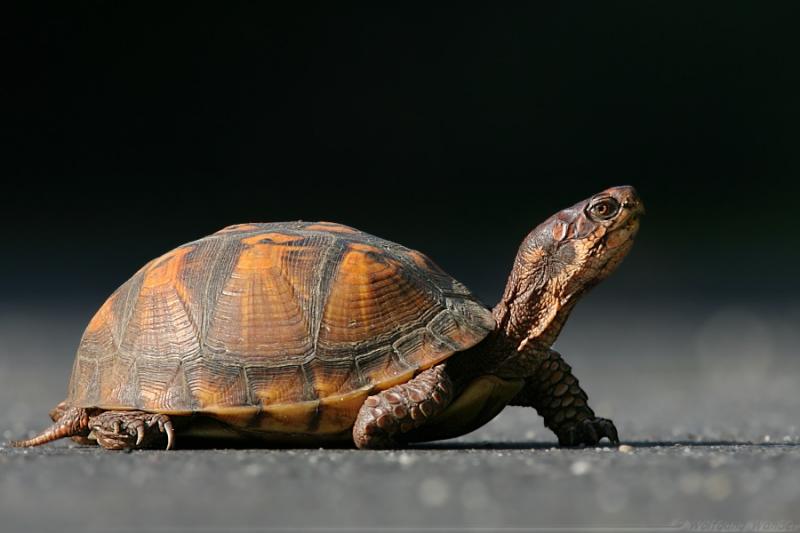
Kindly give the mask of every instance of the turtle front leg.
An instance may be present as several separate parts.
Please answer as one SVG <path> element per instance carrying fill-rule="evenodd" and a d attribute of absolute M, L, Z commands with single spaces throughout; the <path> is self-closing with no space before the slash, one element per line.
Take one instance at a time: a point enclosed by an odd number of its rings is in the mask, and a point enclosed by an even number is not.
<path fill-rule="evenodd" d="M 145 448 L 150 447 L 165 434 L 167 439 L 166 450 L 172 449 L 174 440 L 174 431 L 171 420 L 166 415 L 149 413 L 138 411 L 106 411 L 89 418 L 88 425 L 90 431 L 88 438 L 96 440 L 98 444 L 107 449 L 117 450 L 132 448 Z"/>
<path fill-rule="evenodd" d="M 580 386 L 569 365 L 564 361 L 559 353 L 553 350 L 548 350 L 541 355 L 533 375 L 527 378 L 525 386 L 509 404 L 513 405 L 534 407 L 544 419 L 544 424 L 556 434 L 561 446 L 595 445 L 605 437 L 613 444 L 619 444 L 618 434 L 612 420 L 596 417 L 594 412 L 588 405 L 588 396 Z"/>
<path fill-rule="evenodd" d="M 445 370 L 444 364 L 440 364 L 425 371 L 406 383 L 400 384 L 367 398 L 360 410 L 353 429 L 354 444 L 361 449 L 384 449 L 396 447 L 403 443 L 403 434 L 421 426 L 428 420 L 440 413 L 450 404 L 453 394 L 453 385 Z"/>

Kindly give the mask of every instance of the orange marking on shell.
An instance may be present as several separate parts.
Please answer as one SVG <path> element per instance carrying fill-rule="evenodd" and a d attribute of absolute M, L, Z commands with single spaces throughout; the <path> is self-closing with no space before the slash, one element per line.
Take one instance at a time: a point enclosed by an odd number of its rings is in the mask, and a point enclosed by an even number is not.
<path fill-rule="evenodd" d="M 427 255 L 415 250 L 410 250 L 406 253 L 412 260 L 416 266 L 425 270 L 437 273 L 438 274 L 445 274 L 443 270 L 431 259 Z"/>
<path fill-rule="evenodd" d="M 115 296 L 111 296 L 105 302 L 93 317 L 86 328 L 86 332 L 90 333 L 94 333 L 107 326 L 111 325 L 114 319 L 113 312 L 113 305 Z"/>
<path fill-rule="evenodd" d="M 370 376 L 374 381 L 379 382 L 377 389 L 380 390 L 385 390 L 399 384 L 408 382 L 415 374 L 415 369 L 411 369 L 400 372 L 397 372 L 393 375 L 386 372 L 380 373 L 376 373 Z"/>
<path fill-rule="evenodd" d="M 398 292 L 398 282 L 402 280 L 398 273 L 402 266 L 397 261 L 382 254 L 379 259 L 366 252 L 382 252 L 373 246 L 352 243 L 349 250 L 342 259 L 337 277 L 333 284 L 325 309 L 323 321 L 324 336 L 339 342 L 357 342 L 396 328 L 396 318 L 401 315 L 396 307 L 404 307 L 409 304 L 408 300 L 413 298 L 422 300 L 427 297 L 422 293 Z M 385 301 L 388 294 L 394 294 L 392 299 L 395 309 L 389 309 Z M 419 301 L 420 309 L 427 302 Z"/>
<path fill-rule="evenodd" d="M 410 250 L 407 254 L 418 267 L 426 270 L 430 269 L 429 260 L 426 256 L 415 250 Z"/>
<path fill-rule="evenodd" d="M 355 365 L 350 366 L 335 364 L 330 364 L 318 359 L 312 362 L 310 368 L 317 397 L 324 398 L 339 395 L 344 391 L 354 390 L 352 379 L 355 377 Z"/>
<path fill-rule="evenodd" d="M 154 288 L 163 285 L 176 282 L 179 273 L 183 264 L 186 255 L 195 248 L 190 246 L 188 247 L 180 247 L 166 254 L 153 263 L 146 271 L 142 284 L 143 288 Z"/>
<path fill-rule="evenodd" d="M 241 368 L 234 364 L 225 364 L 215 365 L 203 364 L 187 370 L 187 378 L 191 383 L 191 393 L 198 408 L 206 410 L 213 410 L 218 409 L 222 406 L 242 406 L 248 404 L 248 383 Z"/>
<path fill-rule="evenodd" d="M 209 333 L 208 343 L 248 358 L 265 358 L 291 355 L 300 356 L 310 348 L 309 328 L 298 296 L 295 292 L 295 282 L 288 272 L 283 271 L 282 259 L 292 247 L 278 246 L 273 243 L 253 244 L 243 250 L 217 304 Z M 252 239 L 264 239 L 263 234 Z"/>
<path fill-rule="evenodd" d="M 264 406 L 295 403 L 303 401 L 304 387 L 305 382 L 300 367 L 298 366 L 285 369 L 258 367 L 252 367 L 248 369 L 248 378 L 253 396 L 257 402 Z"/>
<path fill-rule="evenodd" d="M 352 243 L 349 245 L 349 249 L 360 252 L 382 254 L 383 252 L 382 250 L 374 246 L 361 243 Z"/>
<path fill-rule="evenodd" d="M 370 391 L 364 387 L 348 393 L 320 400 L 265 405 L 254 419 L 254 410 L 237 412 L 228 408 L 222 408 L 211 415 L 228 424 L 241 427 L 247 425 L 248 431 L 270 433 L 287 433 L 325 435 L 332 435 L 349 431 L 355 422 L 359 410 Z"/>
<path fill-rule="evenodd" d="M 308 433 L 314 420 L 318 415 L 320 407 L 320 401 L 305 401 L 300 402 L 270 405 L 264 407 L 258 422 L 260 431 L 286 433 Z"/>
<path fill-rule="evenodd" d="M 186 355 L 198 353 L 200 346 L 197 330 L 187 305 L 189 295 L 183 279 L 185 261 L 194 246 L 179 248 L 151 262 L 141 271 L 142 285 L 138 293 L 131 293 L 131 314 L 126 327 L 120 332 L 117 346 L 111 344 L 110 339 L 104 342 L 86 334 L 78 352 L 85 358 L 95 355 L 96 367 L 87 369 L 83 363 L 76 366 L 70 390 L 70 402 L 75 405 L 93 406 L 120 405 L 158 410 L 165 405 L 159 400 L 180 365 L 178 354 Z"/>
<path fill-rule="evenodd" d="M 242 252 L 234 268 L 234 273 L 244 270 L 265 270 L 278 266 L 280 253 L 271 243 L 262 243 L 261 241 L 265 239 L 267 234 L 261 234 L 242 240 L 243 243 L 251 246 Z"/>
<path fill-rule="evenodd" d="M 203 414 L 224 423 L 226 428 L 222 429 L 224 433 L 227 428 L 245 428 L 256 418 L 258 412 L 251 406 L 243 405 L 245 406 L 220 406 Z M 213 437 L 218 435 L 215 433 L 200 430 L 199 435 Z M 197 425 L 193 424 L 192 428 L 187 428 L 187 433 L 193 434 Z M 236 433 L 226 435 L 223 433 L 221 437 L 236 437 Z"/>
<path fill-rule="evenodd" d="M 303 239 L 304 237 L 298 235 L 294 235 L 274 232 L 269 232 L 255 235 L 242 239 L 241 242 L 246 245 L 254 245 L 263 244 L 263 241 L 267 240 L 278 244 L 298 241 Z"/>
<path fill-rule="evenodd" d="M 348 394 L 327 398 L 320 400 L 320 408 L 317 432 L 321 434 L 331 434 L 336 433 L 350 429 L 353 425 L 360 409 L 367 396 L 369 391 L 365 389 L 360 389 Z"/>
<path fill-rule="evenodd" d="M 146 264 L 134 278 L 138 291 L 119 293 L 130 300 L 125 312 L 130 316 L 114 344 L 108 324 L 119 322 L 120 302 L 101 308 L 90 326 L 98 331 L 91 335 L 77 364 L 70 391 L 71 405 L 187 414 L 195 411 L 237 421 L 233 424 L 263 425 L 264 431 L 315 434 L 348 431 L 367 394 L 407 381 L 417 372 L 450 355 L 418 323 L 419 340 L 402 344 L 402 354 L 414 368 L 395 362 L 389 341 L 375 340 L 381 331 L 391 333 L 416 322 L 424 312 L 442 306 L 430 289 L 436 282 L 409 275 L 410 260 L 396 258 L 398 251 L 365 239 L 361 244 L 340 240 L 348 248 L 335 269 L 330 292 L 339 291 L 339 298 L 318 294 L 320 265 L 332 235 L 300 236 L 290 234 L 299 224 L 293 223 L 284 227 L 244 224 L 225 228 L 227 235 L 209 240 L 213 247 L 204 247 L 204 240 L 179 248 Z M 387 354 L 359 362 L 363 381 L 355 382 L 356 373 L 342 362 L 325 359 L 348 345 L 361 347 L 369 342 L 369 348 L 387 350 Z M 231 244 L 237 253 L 222 270 L 213 307 L 197 289 L 219 257 L 220 246 Z M 332 298 L 342 307 L 334 313 L 326 305 L 316 358 L 307 364 L 314 344 L 306 313 Z M 456 344 L 473 345 L 482 335 L 476 324 L 474 328 L 437 327 L 436 331 Z M 364 235 L 353 229 L 328 223 L 315 223 L 305 229 Z M 436 265 L 419 253 L 417 264 L 429 268 Z M 310 401 L 309 384 L 313 385 L 320 401 Z M 266 412 L 263 423 L 257 420 L 262 409 Z M 225 354 L 217 360 L 207 354 Z"/>
<path fill-rule="evenodd" d="M 305 227 L 306 230 L 315 231 L 321 231 L 339 233 L 350 233 L 348 234 L 358 233 L 358 231 L 353 228 L 343 225 L 335 223 L 329 222 L 319 222 Z"/>

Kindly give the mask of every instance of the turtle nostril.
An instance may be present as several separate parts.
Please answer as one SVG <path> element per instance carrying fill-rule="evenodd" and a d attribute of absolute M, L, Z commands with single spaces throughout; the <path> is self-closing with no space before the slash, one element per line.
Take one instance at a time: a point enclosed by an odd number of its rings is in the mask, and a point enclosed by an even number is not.
<path fill-rule="evenodd" d="M 645 209 L 641 202 L 636 200 L 632 201 L 627 201 L 622 204 L 623 207 L 629 209 L 633 212 L 633 216 L 637 218 L 640 216 L 645 214 Z"/>

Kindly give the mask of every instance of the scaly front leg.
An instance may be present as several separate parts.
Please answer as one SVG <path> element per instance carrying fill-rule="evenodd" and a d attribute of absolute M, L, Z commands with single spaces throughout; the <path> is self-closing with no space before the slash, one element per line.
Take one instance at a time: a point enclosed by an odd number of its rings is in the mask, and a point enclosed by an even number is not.
<path fill-rule="evenodd" d="M 571 368 L 556 351 L 548 349 L 532 353 L 523 358 L 535 370 L 526 380 L 525 386 L 510 403 L 512 405 L 533 407 L 544 419 L 544 424 L 556 434 L 561 446 L 595 445 L 605 437 L 613 444 L 619 444 L 618 434 L 612 420 L 596 417 L 594 412 L 588 405 L 588 397 L 573 374 Z"/>
<path fill-rule="evenodd" d="M 443 411 L 450 404 L 453 394 L 453 385 L 443 363 L 421 373 L 406 383 L 397 385 L 367 398 L 360 410 L 353 429 L 354 444 L 361 449 L 384 449 L 396 447 L 404 443 L 404 434 L 423 425 L 430 419 Z"/>

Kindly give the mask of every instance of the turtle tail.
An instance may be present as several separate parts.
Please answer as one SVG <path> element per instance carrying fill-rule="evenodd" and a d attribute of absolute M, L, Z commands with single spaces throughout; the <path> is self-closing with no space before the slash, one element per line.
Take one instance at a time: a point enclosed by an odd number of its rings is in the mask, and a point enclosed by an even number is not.
<path fill-rule="evenodd" d="M 26 440 L 12 441 L 9 443 L 11 447 L 30 447 L 37 446 L 63 438 L 77 436 L 84 436 L 88 435 L 89 429 L 89 413 L 86 408 L 71 407 L 65 409 L 62 416 L 49 427 L 35 437 Z"/>

